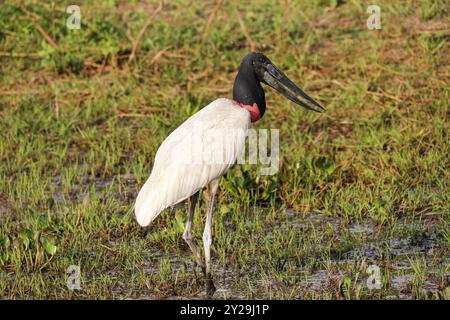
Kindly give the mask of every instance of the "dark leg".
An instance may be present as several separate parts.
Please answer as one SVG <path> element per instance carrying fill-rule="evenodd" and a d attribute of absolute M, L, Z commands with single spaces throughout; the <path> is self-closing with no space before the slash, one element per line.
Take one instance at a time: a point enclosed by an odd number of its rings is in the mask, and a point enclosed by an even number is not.
<path fill-rule="evenodd" d="M 196 205 L 200 191 L 190 197 L 190 205 L 189 212 L 187 220 L 183 234 L 183 238 L 186 242 L 191 250 L 194 256 L 196 263 L 204 270 L 205 268 L 200 252 L 194 242 L 193 237 L 191 233 L 191 229 Z"/>

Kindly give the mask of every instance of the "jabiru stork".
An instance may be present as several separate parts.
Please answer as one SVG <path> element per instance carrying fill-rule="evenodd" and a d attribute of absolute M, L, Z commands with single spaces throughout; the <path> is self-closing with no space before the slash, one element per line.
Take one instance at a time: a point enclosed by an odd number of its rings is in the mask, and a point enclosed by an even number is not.
<path fill-rule="evenodd" d="M 252 122 L 256 122 L 264 115 L 266 107 L 265 94 L 261 83 L 268 85 L 298 105 L 313 111 L 320 112 L 325 109 L 295 84 L 262 53 L 251 52 L 243 58 L 233 85 L 233 99 L 221 98 L 214 101 L 190 117 L 169 135 L 162 143 L 157 151 L 150 176 L 141 189 L 135 202 L 135 215 L 138 223 L 144 227 L 148 226 L 163 210 L 189 198 L 191 201 L 183 236 L 194 256 L 196 262 L 203 270 L 206 280 L 206 292 L 210 297 L 216 291 L 211 274 L 211 254 L 213 210 L 221 176 L 225 174 L 235 162 L 245 143 L 245 135 Z M 201 253 L 194 242 L 191 231 L 195 208 L 199 194 L 204 187 L 210 187 L 210 196 L 203 236 L 205 262 L 203 262 Z M 307 101 L 300 100 L 299 96 Z"/>

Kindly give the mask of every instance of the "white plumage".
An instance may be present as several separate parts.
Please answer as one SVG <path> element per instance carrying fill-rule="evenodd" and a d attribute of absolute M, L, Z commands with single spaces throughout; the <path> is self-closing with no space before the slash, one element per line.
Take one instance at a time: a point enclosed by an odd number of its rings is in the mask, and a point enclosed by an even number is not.
<path fill-rule="evenodd" d="M 190 117 L 167 137 L 160 146 L 156 154 L 152 171 L 150 176 L 138 194 L 135 205 L 135 213 L 138 223 L 142 226 L 147 226 L 166 208 L 174 205 L 186 199 L 215 179 L 223 175 L 235 162 L 245 142 L 245 136 L 250 125 L 250 113 L 232 100 L 223 98 L 214 101 Z"/>

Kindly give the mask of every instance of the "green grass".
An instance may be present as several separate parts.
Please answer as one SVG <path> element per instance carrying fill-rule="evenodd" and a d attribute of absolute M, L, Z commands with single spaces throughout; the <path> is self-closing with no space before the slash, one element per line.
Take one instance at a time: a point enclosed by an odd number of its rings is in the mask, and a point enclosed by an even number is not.
<path fill-rule="evenodd" d="M 327 108 L 323 115 L 305 112 L 267 88 L 267 113 L 254 127 L 280 129 L 280 172 L 275 176 L 259 176 L 257 165 L 235 166 L 222 181 L 214 223 L 212 253 L 218 298 L 329 299 L 412 298 L 421 299 L 448 299 L 450 270 L 450 171 L 449 103 L 450 99 L 450 14 L 444 0 L 380 1 L 382 30 L 367 30 L 366 25 L 368 1 L 252 1 L 238 5 L 248 32 L 257 49 L 268 55 L 287 75 Z M 187 208 L 185 203 L 165 212 L 147 229 L 140 228 L 134 220 L 132 208 L 137 192 L 149 175 L 156 150 L 165 137 L 184 120 L 217 97 L 230 97 L 233 80 L 240 60 L 250 49 L 235 12 L 238 1 L 225 1 L 206 34 L 205 28 L 215 2 L 171 1 L 157 15 L 140 42 L 136 59 L 128 63 L 133 41 L 149 15 L 157 8 L 157 1 L 83 1 L 81 30 L 66 29 L 65 1 L 55 1 L 55 7 L 39 1 L 24 1 L 27 9 L 59 47 L 52 48 L 16 1 L 6 1 L 0 9 L 0 264 L 0 298 L 136 298 L 203 297 L 202 276 L 181 236 Z M 81 290 L 68 291 L 66 269 L 71 265 L 81 266 Z M 370 290 L 366 285 L 368 265 L 377 264 L 381 272 L 381 289 Z M 202 200 L 195 218 L 194 236 L 201 241 L 205 207 Z"/>

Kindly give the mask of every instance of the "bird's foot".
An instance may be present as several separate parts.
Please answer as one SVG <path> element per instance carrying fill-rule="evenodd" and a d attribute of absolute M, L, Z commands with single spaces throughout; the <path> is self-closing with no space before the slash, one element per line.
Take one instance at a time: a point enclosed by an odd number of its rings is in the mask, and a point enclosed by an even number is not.
<path fill-rule="evenodd" d="M 211 276 L 207 276 L 207 278 L 205 280 L 205 284 L 207 297 L 212 298 L 216 290 L 216 288 L 213 281 Z"/>

